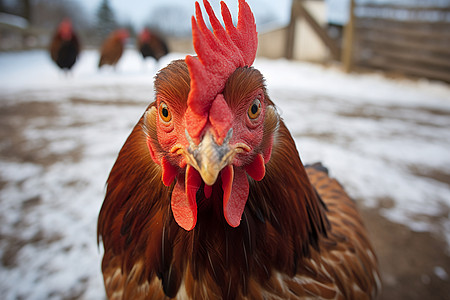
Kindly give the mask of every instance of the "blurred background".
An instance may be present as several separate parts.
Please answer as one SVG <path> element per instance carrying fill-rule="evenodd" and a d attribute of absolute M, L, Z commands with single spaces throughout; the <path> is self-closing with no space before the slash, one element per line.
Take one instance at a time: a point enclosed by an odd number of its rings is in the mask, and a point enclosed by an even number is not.
<path fill-rule="evenodd" d="M 255 16 L 259 38 L 257 58 L 254 65 L 264 74 L 271 99 L 275 102 L 294 138 L 304 163 L 323 162 L 358 203 L 379 259 L 383 284 L 379 299 L 449 299 L 450 285 L 450 0 L 247 0 Z M 104 299 L 100 265 L 102 250 L 96 243 L 96 225 L 98 213 L 104 197 L 106 179 L 124 141 L 154 96 L 153 79 L 157 71 L 172 61 L 194 53 L 191 35 L 191 17 L 194 13 L 194 0 L 0 0 L 0 293 L 2 299 Z M 237 0 L 226 0 L 235 21 L 237 16 Z M 220 10 L 219 0 L 210 0 L 217 15 Z"/>
<path fill-rule="evenodd" d="M 449 0 L 321 0 L 300 1 L 284 0 L 275 2 L 267 0 L 251 0 L 260 36 L 259 55 L 272 58 L 285 58 L 320 62 L 339 61 L 345 64 L 345 69 L 362 67 L 380 69 L 398 73 L 441 80 L 449 82 L 449 10 Z M 58 24 L 65 18 L 70 18 L 84 48 L 98 47 L 111 31 L 120 28 L 127 28 L 131 37 L 126 41 L 129 45 L 133 44 L 141 30 L 146 27 L 163 36 L 173 51 L 184 52 L 192 51 L 190 39 L 190 17 L 194 12 L 192 1 L 173 0 L 165 1 L 147 1 L 131 0 L 127 2 L 116 0 L 103 1 L 71 0 L 0 0 L 0 50 L 5 51 L 41 48 L 47 48 Z M 219 11 L 219 1 L 212 1 L 213 7 Z M 237 5 L 230 5 L 232 14 L 236 14 Z"/>

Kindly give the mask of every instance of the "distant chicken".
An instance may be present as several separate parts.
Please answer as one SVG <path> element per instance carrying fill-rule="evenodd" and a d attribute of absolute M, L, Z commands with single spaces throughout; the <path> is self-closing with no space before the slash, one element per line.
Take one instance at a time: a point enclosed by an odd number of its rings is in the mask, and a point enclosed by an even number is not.
<path fill-rule="evenodd" d="M 129 35 L 127 29 L 119 29 L 112 32 L 103 43 L 101 47 L 100 53 L 99 68 L 105 64 L 115 66 L 121 57 L 123 53 L 124 47 L 127 39 Z"/>
<path fill-rule="evenodd" d="M 157 62 L 163 56 L 169 53 L 168 47 L 165 41 L 158 35 L 151 31 L 147 28 L 144 28 L 138 37 L 138 48 L 142 55 L 144 59 L 148 57 L 153 57 Z"/>
<path fill-rule="evenodd" d="M 68 19 L 64 19 L 59 25 L 51 41 L 50 48 L 50 54 L 53 61 L 63 70 L 68 71 L 72 68 L 75 63 L 80 52 L 80 47 L 79 40 L 77 36 L 72 27 L 71 21 Z"/>
<path fill-rule="evenodd" d="M 212 26 L 212 33 L 205 24 L 199 4 L 196 2 L 196 18 L 192 18 L 193 42 L 197 56 L 174 61 L 160 71 L 155 78 L 155 101 L 150 104 L 124 144 L 108 178 L 106 195 L 98 218 L 98 236 L 104 247 L 102 268 L 107 298 L 113 299 L 372 299 L 376 297 L 379 284 L 377 260 L 354 202 L 336 180 L 329 177 L 322 165 L 303 166 L 293 139 L 267 92 L 263 75 L 252 66 L 257 50 L 257 34 L 253 15 L 246 1 L 240 0 L 237 28 L 233 24 L 228 7 L 222 2 L 221 6 L 225 29 L 216 17 L 209 3 L 204 0 L 204 5 Z"/>

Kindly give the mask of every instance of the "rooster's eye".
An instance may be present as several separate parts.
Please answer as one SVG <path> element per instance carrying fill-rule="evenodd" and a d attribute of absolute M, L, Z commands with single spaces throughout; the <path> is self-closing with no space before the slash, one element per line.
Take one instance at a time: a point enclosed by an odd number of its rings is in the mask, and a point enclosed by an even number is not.
<path fill-rule="evenodd" d="M 170 122 L 172 118 L 171 112 L 170 111 L 167 105 L 163 102 L 161 102 L 159 106 L 159 113 L 162 120 L 162 121 L 166 122 Z"/>
<path fill-rule="evenodd" d="M 259 99 L 255 99 L 252 104 L 249 108 L 248 110 L 248 114 L 249 118 L 253 120 L 254 119 L 258 118 L 261 112 L 261 103 Z"/>

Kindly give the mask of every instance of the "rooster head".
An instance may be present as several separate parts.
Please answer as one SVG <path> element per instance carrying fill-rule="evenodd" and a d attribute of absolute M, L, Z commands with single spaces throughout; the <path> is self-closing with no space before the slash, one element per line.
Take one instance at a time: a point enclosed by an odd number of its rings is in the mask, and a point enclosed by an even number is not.
<path fill-rule="evenodd" d="M 149 42 L 151 39 L 152 35 L 151 31 L 147 28 L 145 28 L 140 32 L 139 36 L 139 40 L 142 42 Z"/>
<path fill-rule="evenodd" d="M 162 69 L 155 80 L 156 103 L 148 109 L 144 116 L 144 128 L 147 134 L 147 143 L 152 159 L 162 167 L 162 182 L 168 187 L 175 182 L 171 197 L 171 208 L 176 221 L 183 229 L 190 230 L 196 226 L 198 198 L 214 201 L 221 197 L 224 217 L 230 226 L 235 227 L 239 226 L 249 193 L 249 180 L 261 181 L 265 175 L 265 165 L 270 159 L 275 130 L 278 125 L 278 116 L 272 103 L 266 93 L 263 77 L 259 71 L 251 67 L 256 55 L 257 43 L 257 33 L 253 14 L 245 0 L 239 0 L 239 10 L 237 26 L 233 25 L 231 14 L 224 2 L 220 3 L 225 28 L 221 25 L 209 3 L 203 0 L 213 31 L 208 30 L 199 5 L 196 1 L 196 17 L 192 17 L 193 42 L 197 57 L 187 55 L 182 66 L 169 74 Z M 175 86 L 187 80 L 188 90 L 185 95 L 176 88 L 168 89 L 164 93 L 158 91 L 158 77 L 165 77 L 176 81 Z M 184 77 L 177 74 L 189 72 Z M 198 197 L 199 191 L 204 193 Z"/>
<path fill-rule="evenodd" d="M 71 39 L 73 34 L 72 24 L 70 20 L 71 19 L 66 18 L 60 23 L 58 29 L 58 33 L 63 40 L 67 41 Z"/>
<path fill-rule="evenodd" d="M 112 32 L 112 36 L 116 39 L 120 41 L 124 45 L 129 36 L 129 33 L 127 29 L 121 28 L 123 29 L 118 29 Z"/>

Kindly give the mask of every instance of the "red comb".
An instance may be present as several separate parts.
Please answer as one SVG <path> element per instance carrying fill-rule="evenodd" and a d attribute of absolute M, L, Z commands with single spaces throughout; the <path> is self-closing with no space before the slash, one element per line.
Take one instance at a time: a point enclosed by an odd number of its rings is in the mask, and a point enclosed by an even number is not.
<path fill-rule="evenodd" d="M 194 140 L 198 139 L 207 121 L 209 110 L 216 96 L 223 91 L 227 79 L 237 68 L 252 65 L 256 55 L 257 45 L 257 35 L 254 17 L 248 4 L 243 0 L 239 0 L 239 10 L 237 27 L 233 26 L 231 15 L 225 3 L 221 1 L 221 12 L 225 27 L 221 25 L 208 1 L 204 0 L 203 2 L 214 32 L 208 29 L 204 21 L 199 4 L 196 1 L 196 19 L 192 16 L 192 29 L 194 49 L 199 59 L 188 55 L 185 60 L 189 70 L 191 81 L 187 103 L 186 120 L 188 133 Z"/>

